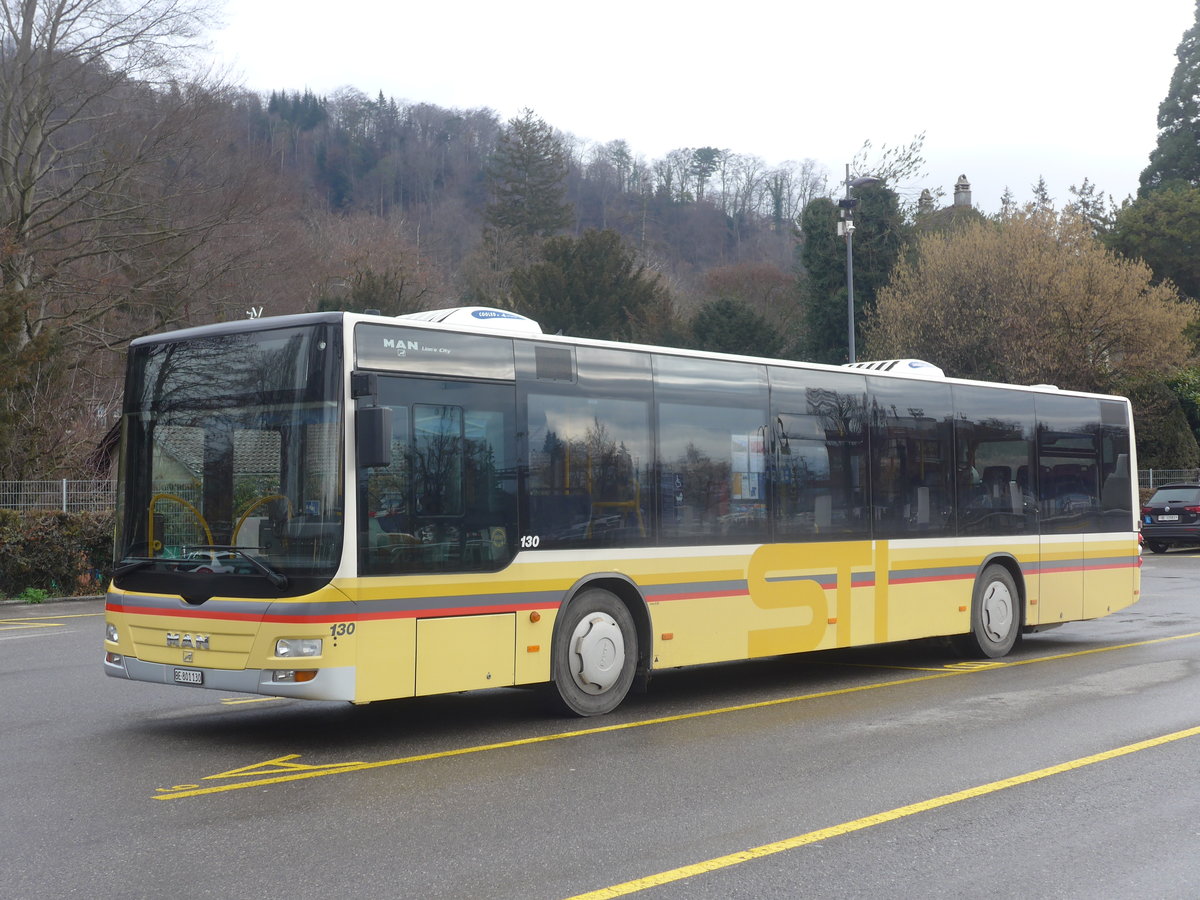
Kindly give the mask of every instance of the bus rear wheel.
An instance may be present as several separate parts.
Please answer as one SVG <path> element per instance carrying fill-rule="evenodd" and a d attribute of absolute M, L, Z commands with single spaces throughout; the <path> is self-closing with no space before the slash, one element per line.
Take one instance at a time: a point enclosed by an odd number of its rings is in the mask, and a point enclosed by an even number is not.
<path fill-rule="evenodd" d="M 559 621 L 553 648 L 552 673 L 558 704 L 566 712 L 580 716 L 600 715 L 612 711 L 624 700 L 634 679 L 638 655 L 636 626 L 628 609 L 616 596 L 605 590 L 594 588 L 585 590 L 571 600 Z"/>
<path fill-rule="evenodd" d="M 1009 653 L 1019 638 L 1021 622 L 1020 595 L 1011 573 L 1002 565 L 989 565 L 976 580 L 971 607 L 971 632 L 956 637 L 956 647 L 964 656 L 994 658 L 1003 657 Z"/>

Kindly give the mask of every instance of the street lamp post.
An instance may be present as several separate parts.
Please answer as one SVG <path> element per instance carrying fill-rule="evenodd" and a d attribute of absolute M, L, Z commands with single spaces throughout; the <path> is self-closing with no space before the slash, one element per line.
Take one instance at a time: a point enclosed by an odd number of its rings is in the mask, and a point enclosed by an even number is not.
<path fill-rule="evenodd" d="M 845 197 L 838 202 L 841 211 L 841 220 L 838 224 L 838 233 L 846 238 L 847 313 L 848 317 L 848 362 L 852 363 L 856 362 L 854 289 L 853 276 L 853 233 L 855 229 L 853 221 L 853 211 L 858 201 L 850 195 L 851 188 L 880 183 L 882 179 L 872 176 L 862 176 L 851 180 L 850 175 L 850 165 L 846 163 Z"/>

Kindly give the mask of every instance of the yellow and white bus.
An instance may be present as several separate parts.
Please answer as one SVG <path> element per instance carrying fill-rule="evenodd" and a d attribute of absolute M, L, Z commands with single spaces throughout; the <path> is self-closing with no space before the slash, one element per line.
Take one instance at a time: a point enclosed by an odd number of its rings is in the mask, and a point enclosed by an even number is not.
<path fill-rule="evenodd" d="M 1139 567 L 1131 412 L 1125 398 L 957 380 L 915 360 L 837 367 L 549 336 L 526 318 L 498 310 L 463 308 L 410 317 L 325 313 L 220 324 L 140 339 L 130 347 L 122 436 L 116 566 L 106 605 L 105 672 L 121 678 L 278 696 L 363 702 L 503 686 L 550 683 L 565 709 L 584 716 L 608 712 L 656 669 L 941 636 L 988 658 L 1007 654 L 1022 634 L 1110 613 L 1138 599 Z"/>

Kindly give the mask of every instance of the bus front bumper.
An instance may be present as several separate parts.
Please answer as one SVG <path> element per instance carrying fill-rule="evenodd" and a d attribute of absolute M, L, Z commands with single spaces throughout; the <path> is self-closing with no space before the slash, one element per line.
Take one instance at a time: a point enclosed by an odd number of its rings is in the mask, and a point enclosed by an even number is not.
<path fill-rule="evenodd" d="M 356 680 L 354 667 L 318 668 L 310 681 L 277 680 L 286 670 L 264 669 L 231 670 L 182 666 L 148 662 L 130 656 L 107 651 L 104 656 L 104 671 L 108 676 L 152 683 L 188 686 L 223 691 L 302 699 L 354 701 Z"/>

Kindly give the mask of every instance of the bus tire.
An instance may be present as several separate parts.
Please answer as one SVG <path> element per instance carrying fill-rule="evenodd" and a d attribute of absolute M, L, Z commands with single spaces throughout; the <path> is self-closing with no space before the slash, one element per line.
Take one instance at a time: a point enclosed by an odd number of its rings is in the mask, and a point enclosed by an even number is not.
<path fill-rule="evenodd" d="M 988 565 L 976 580 L 971 607 L 971 632 L 957 637 L 956 644 L 962 656 L 997 658 L 1007 655 L 1018 641 L 1021 625 L 1021 595 L 1009 570 L 1001 565 Z"/>
<path fill-rule="evenodd" d="M 560 618 L 553 646 L 552 675 L 557 703 L 564 712 L 580 716 L 603 715 L 615 709 L 625 698 L 633 682 L 638 656 L 638 641 L 635 623 L 627 607 L 612 593 L 598 588 L 589 588 L 570 600 Z"/>

